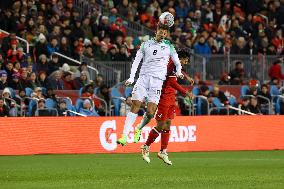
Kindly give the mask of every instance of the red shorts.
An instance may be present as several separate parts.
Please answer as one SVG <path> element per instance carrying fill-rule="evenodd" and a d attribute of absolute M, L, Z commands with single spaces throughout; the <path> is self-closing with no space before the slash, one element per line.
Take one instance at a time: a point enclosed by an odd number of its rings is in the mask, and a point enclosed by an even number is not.
<path fill-rule="evenodd" d="M 165 121 L 169 119 L 174 119 L 175 111 L 175 107 L 176 109 L 175 105 L 163 105 L 159 104 L 155 119 L 159 121 Z"/>

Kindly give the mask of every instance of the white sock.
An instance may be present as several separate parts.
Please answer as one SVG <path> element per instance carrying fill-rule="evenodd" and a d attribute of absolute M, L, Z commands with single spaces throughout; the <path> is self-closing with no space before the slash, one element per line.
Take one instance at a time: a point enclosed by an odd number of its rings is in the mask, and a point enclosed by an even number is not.
<path fill-rule="evenodd" d="M 130 129 L 133 125 L 138 115 L 131 112 L 130 111 L 127 115 L 124 126 L 123 134 L 126 136 L 129 134 Z"/>

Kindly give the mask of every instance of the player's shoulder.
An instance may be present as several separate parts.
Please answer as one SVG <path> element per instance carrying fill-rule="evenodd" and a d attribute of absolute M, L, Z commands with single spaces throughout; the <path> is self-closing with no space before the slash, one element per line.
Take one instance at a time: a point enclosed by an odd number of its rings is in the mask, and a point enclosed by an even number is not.
<path fill-rule="evenodd" d="M 164 38 L 163 43 L 168 45 L 172 45 L 171 41 L 166 39 L 165 40 Z"/>
<path fill-rule="evenodd" d="M 172 49 L 174 49 L 174 45 L 172 44 L 170 40 L 164 39 L 163 42 L 165 44 L 168 46 Z"/>

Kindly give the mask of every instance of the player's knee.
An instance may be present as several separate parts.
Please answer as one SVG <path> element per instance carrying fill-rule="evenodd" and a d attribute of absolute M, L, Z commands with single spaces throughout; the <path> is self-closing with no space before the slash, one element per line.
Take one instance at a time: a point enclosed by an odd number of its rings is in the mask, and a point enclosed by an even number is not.
<path fill-rule="evenodd" d="M 167 120 L 165 124 L 164 125 L 163 130 L 170 130 L 171 122 L 171 120 Z"/>
<path fill-rule="evenodd" d="M 161 132 L 163 129 L 164 128 L 160 125 L 158 125 L 154 128 L 159 132 Z"/>

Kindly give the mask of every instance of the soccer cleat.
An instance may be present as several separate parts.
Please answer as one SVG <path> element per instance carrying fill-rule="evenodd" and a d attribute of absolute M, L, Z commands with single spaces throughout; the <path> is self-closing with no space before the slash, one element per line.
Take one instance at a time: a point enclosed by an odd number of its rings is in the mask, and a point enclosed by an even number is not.
<path fill-rule="evenodd" d="M 141 146 L 141 152 L 143 160 L 147 162 L 148 163 L 150 163 L 149 152 L 150 147 L 144 144 L 144 145 Z"/>
<path fill-rule="evenodd" d="M 160 151 L 159 153 L 158 151 L 157 157 L 162 160 L 165 162 L 163 163 L 166 163 L 168 165 L 172 165 L 172 162 L 169 160 L 168 155 L 166 152 Z"/>
<path fill-rule="evenodd" d="M 120 145 L 125 146 L 127 143 L 127 137 L 125 135 L 121 135 L 123 136 L 117 140 L 117 144 L 122 144 Z"/>
<path fill-rule="evenodd" d="M 140 140 L 142 130 L 137 128 L 135 132 L 134 139 L 134 143 L 138 143 Z"/>

